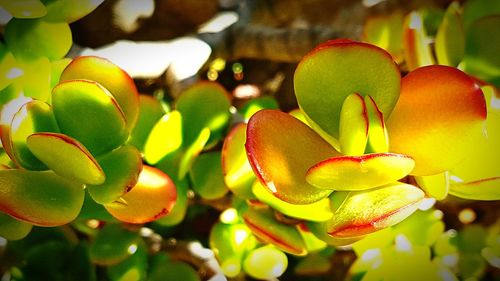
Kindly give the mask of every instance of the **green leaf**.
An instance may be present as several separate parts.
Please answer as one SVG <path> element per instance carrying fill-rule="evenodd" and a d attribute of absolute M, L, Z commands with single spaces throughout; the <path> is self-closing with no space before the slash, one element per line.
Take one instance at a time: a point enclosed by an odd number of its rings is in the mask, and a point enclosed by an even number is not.
<path fill-rule="evenodd" d="M 49 1 L 45 0 L 47 8 L 47 13 L 43 19 L 44 21 L 51 22 L 63 22 L 72 23 L 85 16 L 89 14 L 99 6 L 105 0 L 81 0 L 77 1 L 67 0 L 61 0 Z"/>
<path fill-rule="evenodd" d="M 68 223 L 75 219 L 83 205 L 84 193 L 83 185 L 70 181 L 57 175 L 50 171 L 41 172 L 21 170 L 0 170 L 0 210 L 16 218 L 36 225 L 47 226 L 56 226 Z"/>
<path fill-rule="evenodd" d="M 22 106 L 14 116 L 11 123 L 10 130 L 5 131 L 9 136 L 12 147 L 12 154 L 16 163 L 27 169 L 34 170 L 48 170 L 47 166 L 43 163 L 29 150 L 26 142 L 29 135 L 39 132 L 58 132 L 59 130 L 51 106 L 43 101 L 33 100 Z"/>
<path fill-rule="evenodd" d="M 139 114 L 136 125 L 131 132 L 130 137 L 128 143 L 133 145 L 137 148 L 142 152 L 144 152 L 146 143 L 149 135 L 156 123 L 160 120 L 162 116 L 166 113 L 162 105 L 161 101 L 151 96 L 145 95 L 139 95 Z"/>
<path fill-rule="evenodd" d="M 307 254 L 305 243 L 297 228 L 294 226 L 277 222 L 271 209 L 264 209 L 248 208 L 243 214 L 243 219 L 246 224 L 259 239 L 267 243 L 271 243 L 280 249 L 288 253 L 299 256 L 303 256 Z"/>
<path fill-rule="evenodd" d="M 368 138 L 369 123 L 366 105 L 363 98 L 358 94 L 355 93 L 348 96 L 343 102 L 340 114 L 339 127 L 339 132 L 340 152 L 345 155 L 361 155 L 364 153 Z"/>
<path fill-rule="evenodd" d="M 253 198 L 254 196 L 251 189 L 252 185 L 256 178 L 251 166 L 246 155 L 245 146 L 247 125 L 244 123 L 240 123 L 233 127 L 227 135 L 224 141 L 222 149 L 222 168 L 224 176 L 224 181 L 227 187 L 236 195 L 243 198 Z"/>
<path fill-rule="evenodd" d="M 142 169 L 142 159 L 139 151 L 134 147 L 130 145 L 125 145 L 97 159 L 98 162 L 104 172 L 106 178 L 105 182 L 99 185 L 88 185 L 87 188 L 89 193 L 96 202 L 102 204 L 107 204 L 117 200 L 136 185 L 140 173 Z"/>
<path fill-rule="evenodd" d="M 8 11 L 14 18 L 26 19 L 30 19 L 39 18 L 45 16 L 47 12 L 46 8 L 42 2 L 38 0 L 18 0 L 14 1 L 6 0 L 0 0 L 0 6 L 4 9 Z"/>
<path fill-rule="evenodd" d="M 250 275 L 251 277 L 263 280 L 267 280 L 274 279 L 281 276 L 284 273 L 288 266 L 288 259 L 286 255 L 280 250 L 273 246 L 269 245 L 267 246 L 261 247 L 253 250 L 247 255 L 243 263 L 243 267 L 246 273 Z"/>
<path fill-rule="evenodd" d="M 39 19 L 18 19 L 14 18 L 8 22 L 5 28 L 5 39 L 10 49 L 17 58 L 21 58 L 29 60 L 45 56 L 50 60 L 56 60 L 61 58 L 67 54 L 72 44 L 72 36 L 70 28 L 67 23 L 49 23 Z"/>
<path fill-rule="evenodd" d="M 463 58 L 465 51 L 465 33 L 460 14 L 460 4 L 457 2 L 452 2 L 448 7 L 438 30 L 435 41 L 435 50 L 438 63 L 442 65 L 446 65 L 456 67 Z"/>
<path fill-rule="evenodd" d="M 246 225 L 241 223 L 233 224 L 226 224 L 219 222 L 212 226 L 209 237 L 209 242 L 210 248 L 214 251 L 224 273 L 228 277 L 232 278 L 237 276 L 241 270 L 241 264 L 246 254 L 257 246 L 257 241 L 250 230 Z"/>
<path fill-rule="evenodd" d="M 53 111 L 60 129 L 62 133 L 74 138 L 83 144 L 93 155 L 98 156 L 110 151 L 124 143 L 127 139 L 129 135 L 126 126 L 125 116 L 117 102 L 109 92 L 98 83 L 87 80 L 74 80 L 61 83 L 53 89 L 52 96 Z M 86 122 L 81 122 L 83 117 Z"/>
<path fill-rule="evenodd" d="M 105 175 L 99 164 L 86 148 L 82 146 L 79 142 L 63 134 L 53 133 L 36 133 L 31 135 L 27 139 L 27 146 L 32 153 L 46 165 L 59 175 L 74 181 L 86 184 L 102 184 L 105 180 Z"/>
<path fill-rule="evenodd" d="M 16 219 L 6 213 L 0 212 L 0 236 L 8 240 L 19 240 L 24 238 L 31 232 L 33 225 Z"/>
<path fill-rule="evenodd" d="M 61 82 L 72 80 L 79 80 L 83 79 L 97 82 L 109 91 L 118 104 L 124 115 L 126 122 L 127 129 L 130 131 L 135 126 L 139 113 L 139 94 L 132 78 L 122 69 L 108 60 L 103 58 L 91 56 L 81 56 L 74 59 L 64 70 L 60 78 Z M 72 3 L 72 1 L 67 1 Z"/>
<path fill-rule="evenodd" d="M 230 105 L 229 96 L 225 89 L 217 83 L 213 82 L 201 82 L 192 86 L 183 92 L 176 101 L 175 106 L 182 116 L 183 122 L 185 125 L 183 128 L 183 134 L 184 146 L 191 144 L 196 139 L 204 128 L 208 128 L 211 133 L 207 145 L 212 145 L 220 140 L 228 124 L 230 116 Z"/>
<path fill-rule="evenodd" d="M 199 155 L 194 162 L 189 173 L 193 190 L 203 198 L 209 200 L 223 197 L 229 190 L 225 185 L 222 169 L 221 158 L 221 151 L 215 151 L 213 152 L 209 152 Z"/>
<path fill-rule="evenodd" d="M 146 276 L 148 264 L 148 252 L 145 243 L 138 243 L 135 252 L 130 256 L 124 260 L 119 263 L 106 268 L 107 274 L 112 281 L 146 280 Z"/>
<path fill-rule="evenodd" d="M 183 125 L 182 115 L 178 111 L 174 110 L 163 115 L 154 125 L 149 133 L 144 146 L 144 155 L 147 162 L 151 164 L 156 164 L 163 158 L 179 149 L 183 143 L 182 133 Z"/>
<path fill-rule="evenodd" d="M 239 111 L 243 116 L 245 120 L 246 120 L 250 119 L 252 115 L 259 111 L 263 109 L 279 109 L 279 106 L 277 101 L 274 97 L 270 96 L 262 96 L 264 97 L 259 97 L 251 99 L 244 103 L 242 107 Z"/>
<path fill-rule="evenodd" d="M 89 251 L 91 261 L 96 264 L 106 266 L 111 266 L 123 261 L 137 251 L 140 240 L 141 239 L 139 234 L 128 230 L 119 224 L 114 223 L 112 224 L 106 224 L 99 232 L 90 246 Z"/>
<path fill-rule="evenodd" d="M 195 269 L 188 264 L 181 261 L 170 261 L 156 267 L 150 275 L 148 279 L 150 281 L 174 281 L 178 280 L 189 281 L 199 281 L 201 280 L 198 274 Z"/>
<path fill-rule="evenodd" d="M 313 127 L 332 137 L 338 138 L 339 134 L 339 121 L 342 104 L 346 97 L 354 93 L 358 93 L 362 96 L 370 95 L 375 101 L 385 116 L 389 116 L 399 96 L 400 82 L 400 73 L 395 63 L 387 52 L 373 45 L 347 40 L 333 40 L 320 45 L 303 58 L 295 72 L 294 83 L 296 97 L 300 107 L 308 119 L 313 121 Z"/>

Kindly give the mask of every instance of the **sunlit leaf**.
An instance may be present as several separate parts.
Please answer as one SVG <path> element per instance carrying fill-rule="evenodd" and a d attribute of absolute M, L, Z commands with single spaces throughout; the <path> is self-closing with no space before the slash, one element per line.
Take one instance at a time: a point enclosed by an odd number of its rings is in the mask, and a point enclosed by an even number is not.
<path fill-rule="evenodd" d="M 223 176 L 221 160 L 221 153 L 217 151 L 209 152 L 199 155 L 194 162 L 189 173 L 193 190 L 203 198 L 208 199 L 215 199 L 223 197 L 229 190 L 225 185 Z"/>
<path fill-rule="evenodd" d="M 47 13 L 43 19 L 44 21 L 51 22 L 65 22 L 70 23 L 74 22 L 90 13 L 100 5 L 105 0 L 82 0 L 76 1 L 68 0 L 56 0 L 52 1 L 48 0 L 45 0 L 47 8 Z"/>
<path fill-rule="evenodd" d="M 435 41 L 435 50 L 438 63 L 444 65 L 452 66 L 456 67 L 463 58 L 465 50 L 465 34 L 460 13 L 460 6 L 458 2 L 452 2 L 449 6 L 446 12 L 438 30 Z"/>
<path fill-rule="evenodd" d="M 151 164 L 156 164 L 164 157 L 180 148 L 183 142 L 182 133 L 182 128 L 183 122 L 181 114 L 177 111 L 172 111 L 167 113 L 156 122 L 149 133 L 145 142 L 144 149 L 144 155 L 147 162 Z"/>
<path fill-rule="evenodd" d="M 141 238 L 137 232 L 133 232 L 124 228 L 122 225 L 114 223 L 105 225 L 98 233 L 93 242 L 91 243 L 89 251 L 92 262 L 101 265 L 109 266 L 114 265 L 124 260 L 128 257 L 132 255 L 137 251 L 139 242 Z"/>

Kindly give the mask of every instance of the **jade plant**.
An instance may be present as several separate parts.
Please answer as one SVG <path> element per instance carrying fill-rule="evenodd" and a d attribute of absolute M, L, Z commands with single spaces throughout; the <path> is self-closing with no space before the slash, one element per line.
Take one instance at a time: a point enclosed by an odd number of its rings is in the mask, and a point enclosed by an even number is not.
<path fill-rule="evenodd" d="M 140 93 L 133 79 L 115 64 L 103 58 L 91 56 L 64 58 L 72 43 L 69 24 L 91 12 L 103 1 L 32 0 L 0 3 L 13 16 L 5 28 L 5 44 L 0 44 L 0 80 L 2 112 L 0 135 L 3 149 L 0 160 L 0 236 L 8 240 L 6 265 L 0 266 L 14 280 L 198 280 L 216 278 L 267 280 L 296 274 L 302 277 L 332 272 L 332 258 L 351 248 L 356 258 L 347 271 L 347 280 L 425 280 L 463 280 L 484 278 L 488 267 L 500 268 L 499 222 L 490 225 L 470 224 L 459 230 L 446 229 L 442 211 L 428 202 L 455 200 L 500 200 L 499 149 L 500 114 L 498 106 L 498 68 L 495 44 L 488 44 L 482 35 L 493 31 L 498 19 L 497 6 L 485 11 L 482 0 L 468 1 L 463 8 L 455 2 L 439 14 L 435 30 L 430 33 L 433 14 L 397 12 L 387 16 L 370 18 L 365 25 L 365 43 L 344 38 L 328 41 L 314 48 L 300 60 L 293 77 L 294 92 L 299 108 L 286 112 L 279 110 L 279 102 L 271 96 L 257 97 L 237 106 L 229 91 L 217 81 L 200 81 L 186 88 L 176 98 Z M 203 265 L 194 270 L 195 261 L 168 249 L 184 242 L 174 238 L 192 240 L 193 217 L 215 212 L 217 217 L 200 239 L 209 250 L 196 243 L 186 244 L 193 254 L 217 258 L 216 272 L 210 277 Z M 435 45 L 429 44 L 429 36 L 435 36 Z"/>

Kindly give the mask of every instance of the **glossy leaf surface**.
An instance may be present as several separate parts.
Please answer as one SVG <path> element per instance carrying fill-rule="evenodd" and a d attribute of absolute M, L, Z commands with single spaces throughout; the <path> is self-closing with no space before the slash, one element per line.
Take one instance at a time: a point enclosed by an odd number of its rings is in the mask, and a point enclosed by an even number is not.
<path fill-rule="evenodd" d="M 154 124 L 147 137 L 144 147 L 144 155 L 147 162 L 151 164 L 156 164 L 164 157 L 180 148 L 183 142 L 182 133 L 182 127 L 183 123 L 181 114 L 177 111 L 172 111 L 165 114 Z"/>
<path fill-rule="evenodd" d="M 363 98 L 358 94 L 350 94 L 343 102 L 340 114 L 339 127 L 339 132 L 340 152 L 345 155 L 361 155 L 364 153 L 368 138 L 368 133 L 369 123 L 367 109 Z"/>
<path fill-rule="evenodd" d="M 310 128 L 299 120 L 285 113 L 274 110 L 263 110 L 253 115 L 248 124 L 246 146 L 247 155 L 252 168 L 266 188 L 281 200 L 294 204 L 306 204 L 315 202 L 327 196 L 332 191 L 318 189 L 306 182 L 304 175 L 310 167 L 318 162 L 340 154 Z"/>
<path fill-rule="evenodd" d="M 479 136 L 483 135 L 484 122 L 487 114 L 485 100 L 481 90 L 474 80 L 461 71 L 451 67 L 437 65 L 419 68 L 403 78 L 400 99 L 387 123 L 391 151 L 411 156 L 415 161 L 415 168 L 412 172 L 413 175 L 430 175 L 439 173 L 450 169 L 459 163 L 467 155 L 464 154 Z"/>
<path fill-rule="evenodd" d="M 399 71 L 391 56 L 385 51 L 375 46 L 364 43 L 355 42 L 348 40 L 331 40 L 319 46 L 304 57 L 295 71 L 294 80 L 295 93 L 299 105 L 307 117 L 313 121 L 318 126 L 320 130 L 333 137 L 337 138 L 339 134 L 339 121 L 342 104 L 346 97 L 353 93 L 358 93 L 362 96 L 370 95 L 375 101 L 384 115 L 389 116 L 398 98 L 400 85 L 400 76 Z"/>
<path fill-rule="evenodd" d="M 53 111 L 61 132 L 80 141 L 93 155 L 98 156 L 104 153 L 108 152 L 124 143 L 128 137 L 128 132 L 126 125 L 125 116 L 117 102 L 109 92 L 99 84 L 95 82 L 87 80 L 74 80 L 61 83 L 53 89 L 52 96 Z"/>
<path fill-rule="evenodd" d="M 337 237 L 354 237 L 367 234 L 393 225 L 402 221 L 416 210 L 420 201 L 424 197 L 424 193 L 418 188 L 407 184 L 399 183 L 394 183 L 385 186 L 365 191 L 350 192 L 339 207 L 334 213 L 333 218 L 327 224 L 327 232 L 331 235 Z"/>
<path fill-rule="evenodd" d="M 122 225 L 114 223 L 105 225 L 98 233 L 90 247 L 89 250 L 90 257 L 93 263 L 108 266 L 116 264 L 124 260 L 136 252 L 140 238 L 139 234 L 125 229 Z"/>
<path fill-rule="evenodd" d="M 415 161 L 412 158 L 405 155 L 389 153 L 380 153 L 378 154 L 367 154 L 360 156 L 344 156 L 334 157 L 320 162 L 314 165 L 307 171 L 306 178 L 307 182 L 319 188 L 338 190 L 362 190 L 380 186 L 396 181 L 407 175 L 413 170 Z"/>
<path fill-rule="evenodd" d="M 46 226 L 59 226 L 70 222 L 76 218 L 82 206 L 84 197 L 84 192 L 83 185 L 70 181 L 55 174 L 51 171 L 40 172 L 36 171 L 16 170 L 0 170 L 0 210 L 18 219 L 35 225 Z"/>
<path fill-rule="evenodd" d="M 143 166 L 137 183 L 130 192 L 122 196 L 123 202 L 121 200 L 117 202 L 106 205 L 106 209 L 117 219 L 124 222 L 138 224 L 149 222 L 157 219 L 169 213 L 176 201 L 177 194 L 174 184 L 170 178 L 160 170 L 150 166 Z"/>
<path fill-rule="evenodd" d="M 72 23 L 90 13 L 101 4 L 105 0 L 84 0 L 80 1 L 62 0 L 56 0 L 54 1 L 47 1 L 47 15 L 43 19 L 48 22 L 63 22 Z"/>
<path fill-rule="evenodd" d="M 80 56 L 72 61 L 65 69 L 61 76 L 61 81 L 77 79 L 85 79 L 97 82 L 107 89 L 116 100 L 124 114 L 126 121 L 126 127 L 130 130 L 135 126 L 139 113 L 139 95 L 136 87 L 131 77 L 119 67 L 108 60 L 103 58 L 91 56 Z"/>
<path fill-rule="evenodd" d="M 140 173 L 142 169 L 142 161 L 140 153 L 136 148 L 130 145 L 125 145 L 97 159 L 106 177 L 105 182 L 99 185 L 88 185 L 87 188 L 89 193 L 96 202 L 102 204 L 107 204 L 117 200 L 136 185 Z"/>
<path fill-rule="evenodd" d="M 37 133 L 30 135 L 27 139 L 27 145 L 31 152 L 46 165 L 59 175 L 78 182 L 86 184 L 101 184 L 105 181 L 106 176 L 99 164 L 86 148 L 76 140 L 63 134 L 53 133 Z"/>
<path fill-rule="evenodd" d="M 208 199 L 215 199 L 223 197 L 229 190 L 225 185 L 222 171 L 221 158 L 221 153 L 216 151 L 212 152 L 209 152 L 199 155 L 194 162 L 189 173 L 191 180 L 193 190 L 203 198 Z"/>
<path fill-rule="evenodd" d="M 144 151 L 145 144 L 151 131 L 157 122 L 166 113 L 160 101 L 152 96 L 140 94 L 139 99 L 139 114 L 138 119 L 135 126 L 131 132 L 130 137 L 128 143 L 133 145 L 139 149 L 140 151 Z"/>

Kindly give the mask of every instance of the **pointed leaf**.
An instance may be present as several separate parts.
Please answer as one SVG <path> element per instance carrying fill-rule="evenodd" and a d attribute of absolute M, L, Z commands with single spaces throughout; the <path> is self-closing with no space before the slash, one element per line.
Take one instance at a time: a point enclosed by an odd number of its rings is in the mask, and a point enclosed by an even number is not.
<path fill-rule="evenodd" d="M 298 230 L 295 226 L 283 224 L 275 220 L 272 210 L 266 209 L 258 210 L 253 208 L 250 208 L 243 214 L 243 218 L 247 226 L 252 230 L 253 234 L 263 241 L 274 245 L 285 252 L 295 255 L 302 256 L 307 254 L 304 242 Z"/>
<path fill-rule="evenodd" d="M 367 109 L 369 122 L 367 152 L 382 153 L 389 151 L 389 143 L 387 131 L 385 124 L 383 113 L 379 109 L 375 102 L 370 96 L 365 96 L 365 102 Z"/>
<path fill-rule="evenodd" d="M 50 171 L 39 172 L 37 171 L 15 170 L 0 170 L 0 210 L 18 219 L 35 225 L 46 226 L 56 226 L 68 223 L 75 219 L 83 205 L 84 193 L 83 185 L 63 178 Z"/>
<path fill-rule="evenodd" d="M 400 222 L 417 210 L 418 205 L 425 195 L 419 188 L 403 183 L 394 183 L 385 186 L 365 191 L 350 192 L 340 207 L 334 213 L 332 220 L 327 222 L 327 232 L 334 237 L 354 237 L 367 234 L 396 224 Z"/>
<path fill-rule="evenodd" d="M 338 190 L 362 190 L 380 186 L 399 180 L 410 173 L 414 167 L 414 159 L 405 155 L 389 153 L 380 153 L 378 154 L 368 154 L 360 156 L 343 156 L 335 157 L 325 160 L 314 165 L 307 171 L 306 178 L 307 182 L 319 188 Z"/>
<path fill-rule="evenodd" d="M 489 200 L 500 200 L 500 177 L 491 178 L 483 179 L 476 181 L 464 183 L 452 183 L 450 187 L 449 193 L 454 196 L 466 199 L 491 201 Z"/>
<path fill-rule="evenodd" d="M 247 129 L 246 149 L 249 161 L 255 173 L 266 188 L 283 201 L 294 204 L 306 204 L 316 202 L 327 196 L 332 191 L 318 189 L 306 182 L 305 177 L 308 168 L 318 162 L 340 154 L 310 128 L 299 120 L 285 113 L 274 110 L 261 110 L 250 119 Z"/>
<path fill-rule="evenodd" d="M 128 137 L 128 132 L 126 126 L 125 117 L 117 102 L 109 92 L 98 83 L 87 80 L 72 80 L 61 83 L 53 89 L 52 96 L 53 111 L 61 132 L 80 141 L 93 155 L 97 156 L 108 152 L 124 143 Z"/>
<path fill-rule="evenodd" d="M 367 142 L 369 124 L 367 110 L 363 97 L 358 94 L 351 94 L 344 100 L 340 114 L 339 129 L 340 152 L 345 155 L 361 155 L 364 153 Z"/>

